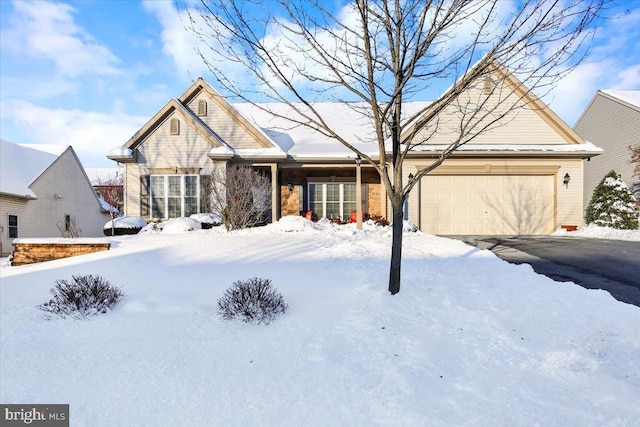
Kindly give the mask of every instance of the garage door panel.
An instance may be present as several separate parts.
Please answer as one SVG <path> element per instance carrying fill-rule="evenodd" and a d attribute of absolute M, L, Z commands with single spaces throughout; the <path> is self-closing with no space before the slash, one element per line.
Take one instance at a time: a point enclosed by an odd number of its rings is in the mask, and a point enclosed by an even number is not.
<path fill-rule="evenodd" d="M 480 175 L 476 176 L 453 175 L 449 176 L 428 176 L 423 178 L 421 185 L 421 197 L 422 211 L 420 221 L 423 231 L 438 234 L 550 234 L 555 228 L 554 213 L 555 209 L 553 176 L 529 175 L 503 176 Z"/>

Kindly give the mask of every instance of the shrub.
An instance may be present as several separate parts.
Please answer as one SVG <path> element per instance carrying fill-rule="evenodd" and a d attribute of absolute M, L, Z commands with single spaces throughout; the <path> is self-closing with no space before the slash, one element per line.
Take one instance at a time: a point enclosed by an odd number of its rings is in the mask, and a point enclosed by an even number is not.
<path fill-rule="evenodd" d="M 49 301 L 36 307 L 47 313 L 44 317 L 49 318 L 56 316 L 63 318 L 68 316 L 76 318 L 84 318 L 106 312 L 115 307 L 124 295 L 119 288 L 115 287 L 105 280 L 100 276 L 86 275 L 81 276 L 72 276 L 72 281 L 62 280 L 58 280 L 54 282 L 54 286 L 50 291 L 54 298 Z"/>
<path fill-rule="evenodd" d="M 108 236 L 115 236 L 136 234 L 142 230 L 147 224 L 145 220 L 139 217 L 129 216 L 121 216 L 123 217 L 118 217 L 111 220 L 104 225 L 103 230 L 104 234 Z"/>
<path fill-rule="evenodd" d="M 370 220 L 374 221 L 375 225 L 380 226 L 389 226 L 390 224 L 383 216 L 379 215 L 370 215 Z"/>
<path fill-rule="evenodd" d="M 638 228 L 638 213 L 635 199 L 628 187 L 620 177 L 613 170 L 607 174 L 596 188 L 586 211 L 586 223 L 589 224 L 593 223 L 599 226 L 610 227 L 618 229 L 630 229 L 634 230 Z"/>
<path fill-rule="evenodd" d="M 257 277 L 246 280 L 233 282 L 233 284 L 218 301 L 218 313 L 226 320 L 232 320 L 237 318 L 248 323 L 260 323 L 269 324 L 273 319 L 287 310 L 288 306 L 279 292 L 271 286 L 271 280 L 258 278 Z"/>

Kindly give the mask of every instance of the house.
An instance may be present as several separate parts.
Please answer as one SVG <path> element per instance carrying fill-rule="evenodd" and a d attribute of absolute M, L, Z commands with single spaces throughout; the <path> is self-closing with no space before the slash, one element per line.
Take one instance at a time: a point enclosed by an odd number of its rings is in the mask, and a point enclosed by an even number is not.
<path fill-rule="evenodd" d="M 633 166 L 630 162 L 631 154 L 628 147 L 640 145 L 640 90 L 598 90 L 585 110 L 574 126 L 575 131 L 585 139 L 604 149 L 604 154 L 592 159 L 585 164 L 584 203 L 585 209 L 588 204 L 596 187 L 608 172 L 615 170 L 638 197 L 640 193 L 640 177 L 633 177 Z"/>
<path fill-rule="evenodd" d="M 12 241 L 17 238 L 44 237 L 62 237 L 62 231 L 67 231 L 73 227 L 81 229 L 81 237 L 92 237 L 103 236 L 103 226 L 109 219 L 108 211 L 102 207 L 75 152 L 72 147 L 56 147 L 59 154 L 53 154 L 23 145 L 18 145 L 2 140 L 0 154 L 0 219 L 1 251 L 5 256 L 13 250 Z"/>
<path fill-rule="evenodd" d="M 231 104 L 200 77 L 179 97 L 168 101 L 136 134 L 109 154 L 108 158 L 125 165 L 125 213 L 151 220 L 185 216 L 208 209 L 203 203 L 202 184 L 213 170 L 231 165 L 247 165 L 263 171 L 271 178 L 273 199 L 271 219 L 312 210 L 315 216 L 346 220 L 356 208 L 356 173 L 355 154 L 319 131 L 297 126 L 264 110 L 295 119 L 306 107 L 301 104 L 294 109 L 284 104 Z M 562 225 L 582 225 L 583 160 L 601 153 L 600 149 L 584 140 L 529 91 L 512 74 L 496 76 L 523 108 L 503 119 L 502 125 L 485 133 L 461 148 L 432 173 L 422 179 L 412 192 L 406 206 L 406 216 L 426 232 L 449 235 L 480 234 L 550 234 Z M 377 144 L 366 141 L 373 133 L 370 119 L 358 113 L 364 103 L 314 103 L 330 125 L 362 152 L 377 158 Z M 406 177 L 436 158 L 442 148 L 451 142 L 450 130 L 456 113 L 447 109 L 438 120 L 438 131 L 407 157 L 403 171 Z M 390 217 L 390 209 L 380 177 L 374 169 L 363 162 L 361 172 L 363 212 Z M 407 129 L 404 142 L 423 138 L 434 130 L 420 126 L 418 121 Z M 404 113 L 428 111 L 431 103 L 410 102 L 403 105 Z M 485 96 L 486 82 L 478 82 L 467 92 L 468 98 Z"/>

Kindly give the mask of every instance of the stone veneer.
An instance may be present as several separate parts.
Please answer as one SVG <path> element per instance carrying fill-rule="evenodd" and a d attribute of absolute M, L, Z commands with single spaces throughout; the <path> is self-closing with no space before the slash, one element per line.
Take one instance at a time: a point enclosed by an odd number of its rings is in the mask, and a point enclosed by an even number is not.
<path fill-rule="evenodd" d="M 111 244 L 105 239 L 100 238 L 92 239 L 82 238 L 84 239 L 18 239 L 13 242 L 14 250 L 11 265 L 16 266 L 48 261 L 96 252 L 109 250 Z"/>

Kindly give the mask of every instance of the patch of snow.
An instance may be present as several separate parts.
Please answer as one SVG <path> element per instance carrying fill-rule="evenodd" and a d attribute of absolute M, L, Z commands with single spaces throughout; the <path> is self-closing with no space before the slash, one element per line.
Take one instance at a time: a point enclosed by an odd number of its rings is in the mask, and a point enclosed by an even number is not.
<path fill-rule="evenodd" d="M 132 158 L 133 154 L 132 150 L 122 146 L 120 146 L 113 148 L 108 154 L 109 157 L 113 157 Z"/>
<path fill-rule="evenodd" d="M 201 223 L 217 225 L 221 224 L 222 220 L 221 220 L 220 216 L 212 213 L 200 213 L 198 214 L 193 214 L 189 217 L 196 220 Z"/>
<path fill-rule="evenodd" d="M 626 102 L 637 107 L 640 107 L 640 90 L 602 90 L 602 92 Z"/>
<path fill-rule="evenodd" d="M 0 402 L 69 402 L 75 425 L 278 425 L 517 426 L 528 425 L 555 426 L 636 425 L 640 415 L 640 308 L 614 300 L 607 292 L 554 281 L 535 273 L 530 266 L 508 264 L 489 251 L 419 232 L 404 234 L 401 293 L 391 297 L 387 291 L 391 235 L 389 227 L 342 225 L 317 222 L 317 232 L 282 232 L 276 224 L 226 233 L 223 227 L 170 235 L 164 233 L 109 237 L 112 250 L 26 266 L 0 269 Z M 56 279 L 68 279 L 75 274 L 99 274 L 127 295 L 115 310 L 83 322 L 70 319 L 45 320 L 35 307 L 50 298 L 49 290 Z M 289 306 L 289 311 L 268 326 L 224 322 L 217 313 L 217 301 L 234 281 L 255 277 L 270 278 Z"/>
<path fill-rule="evenodd" d="M 20 238 L 13 240 L 13 243 L 34 244 L 93 244 L 110 243 L 106 238 L 66 238 L 58 237 L 56 238 Z"/>
<path fill-rule="evenodd" d="M 617 240 L 636 241 L 640 241 L 640 230 L 621 230 L 608 227 L 603 227 L 592 224 L 586 226 L 574 231 L 568 231 L 564 229 L 558 230 L 551 235 L 558 236 L 567 236 L 593 238 Z"/>
<path fill-rule="evenodd" d="M 143 219 L 139 217 L 131 216 L 122 216 L 109 221 L 104 225 L 103 229 L 110 229 L 114 227 L 117 228 L 142 228 L 146 226 L 147 222 Z"/>
<path fill-rule="evenodd" d="M 289 215 L 281 218 L 277 221 L 276 226 L 280 231 L 285 232 L 305 232 L 314 231 L 314 223 L 311 221 L 301 216 L 297 215 Z"/>
<path fill-rule="evenodd" d="M 23 145 L 15 144 L 4 140 L 0 140 L 0 192 L 17 196 L 33 198 L 37 197 L 29 187 L 59 156 Z"/>
<path fill-rule="evenodd" d="M 165 233 L 174 234 L 183 233 L 187 232 L 201 229 L 201 223 L 197 220 L 192 218 L 182 217 L 171 219 L 165 222 L 161 232 Z"/>

